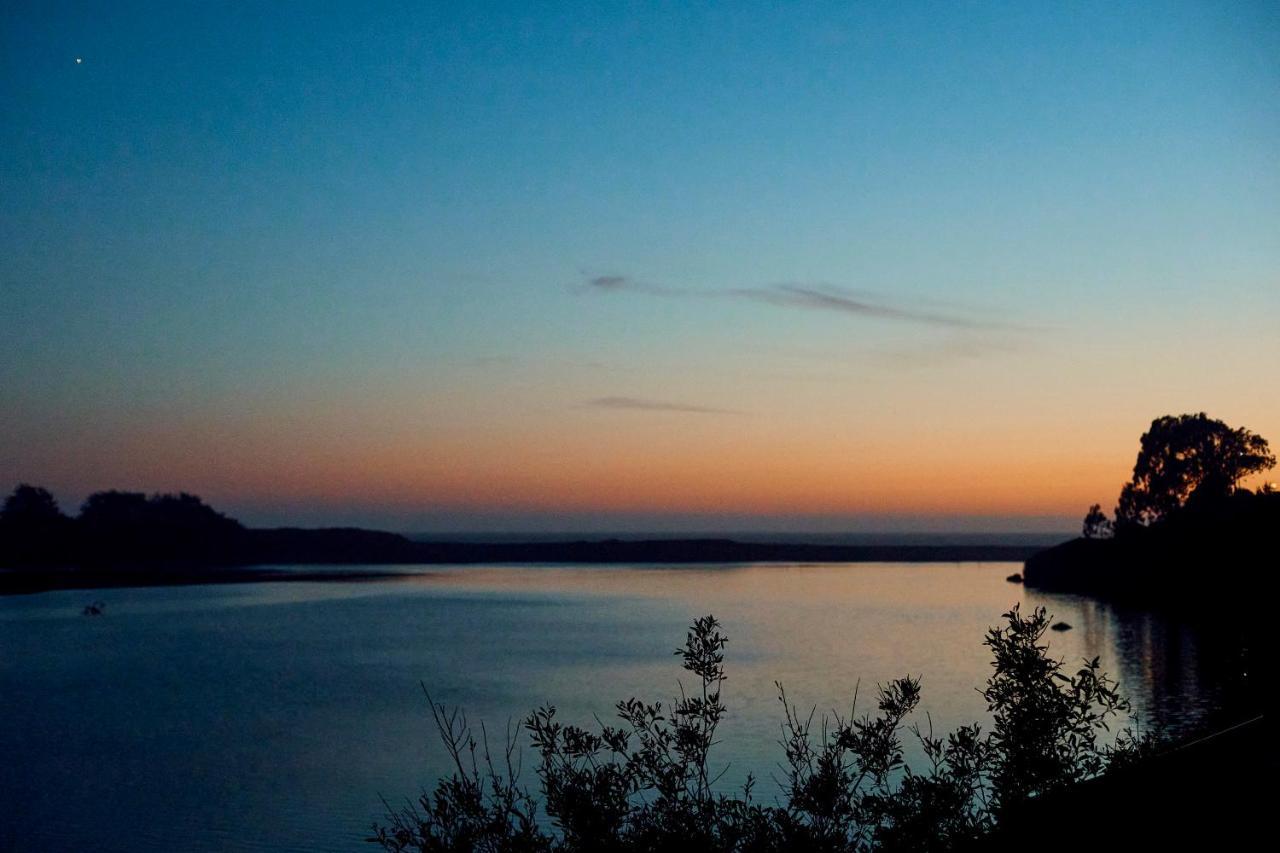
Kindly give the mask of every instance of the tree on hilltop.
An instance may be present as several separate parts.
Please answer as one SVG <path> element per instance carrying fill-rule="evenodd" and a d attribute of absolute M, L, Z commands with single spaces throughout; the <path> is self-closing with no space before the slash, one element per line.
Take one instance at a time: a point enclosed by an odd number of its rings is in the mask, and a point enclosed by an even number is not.
<path fill-rule="evenodd" d="M 1241 478 L 1272 468 L 1277 461 L 1265 439 L 1243 428 L 1233 428 L 1202 413 L 1156 418 L 1141 438 L 1141 446 L 1130 482 L 1123 487 L 1116 511 L 1117 526 L 1148 525 L 1161 520 L 1191 501 L 1208 501 L 1226 497 L 1235 491 Z"/>

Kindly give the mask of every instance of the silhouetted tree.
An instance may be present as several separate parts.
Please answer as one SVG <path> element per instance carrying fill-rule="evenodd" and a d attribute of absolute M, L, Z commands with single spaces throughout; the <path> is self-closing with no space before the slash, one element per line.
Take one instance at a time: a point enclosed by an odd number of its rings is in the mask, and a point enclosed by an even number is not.
<path fill-rule="evenodd" d="M 1094 504 L 1090 508 L 1083 521 L 1083 537 L 1090 539 L 1100 539 L 1109 538 L 1114 532 L 1113 524 L 1102 510 L 1100 504 Z"/>
<path fill-rule="evenodd" d="M 79 521 L 88 529 L 104 531 L 144 525 L 148 515 L 148 499 L 144 493 L 110 490 L 91 494 L 80 507 Z"/>
<path fill-rule="evenodd" d="M 52 494 L 43 488 L 21 483 L 5 500 L 0 511 L 0 523 L 7 525 L 17 525 L 28 526 L 51 523 L 65 518 Z"/>
<path fill-rule="evenodd" d="M 1099 658 L 1087 659 L 1072 677 L 1064 673 L 1064 663 L 1048 655 L 1043 639 L 1052 619 L 1043 608 L 1037 608 L 1029 617 L 1021 617 L 1017 606 L 1005 615 L 1006 626 L 990 628 L 984 642 L 992 650 L 994 671 L 983 693 L 994 720 L 991 737 L 993 805 L 997 813 L 1047 792 L 1101 774 L 1110 759 L 1109 750 L 1097 740 L 1112 716 L 1121 718 L 1131 710 L 1128 702 L 1119 694 L 1116 682 L 1101 671 Z"/>
<path fill-rule="evenodd" d="M 1116 511 L 1117 525 L 1147 525 L 1160 520 L 1187 504 L 1189 500 L 1212 500 L 1230 495 L 1243 477 L 1268 469 L 1277 463 L 1267 441 L 1243 428 L 1233 428 L 1202 413 L 1156 418 L 1141 439 L 1141 447 L 1130 482 L 1123 487 Z"/>
<path fill-rule="evenodd" d="M 78 520 L 86 540 L 86 545 L 94 559 L 159 559 L 204 562 L 223 558 L 235 549 L 243 529 L 239 523 L 214 510 L 197 497 L 186 493 L 146 495 L 138 492 L 113 491 L 94 493 L 83 504 Z"/>
<path fill-rule="evenodd" d="M 239 529 L 241 525 L 206 504 L 198 497 L 187 493 L 146 495 L 138 492 L 111 491 L 94 493 L 82 505 L 79 518 L 89 528 L 162 527 L 196 529 L 214 528 Z"/>
<path fill-rule="evenodd" d="M 65 557 L 69 549 L 71 520 L 61 512 L 54 497 L 46 489 L 21 483 L 5 500 L 0 510 L 0 561 L 12 564 L 53 562 Z"/>

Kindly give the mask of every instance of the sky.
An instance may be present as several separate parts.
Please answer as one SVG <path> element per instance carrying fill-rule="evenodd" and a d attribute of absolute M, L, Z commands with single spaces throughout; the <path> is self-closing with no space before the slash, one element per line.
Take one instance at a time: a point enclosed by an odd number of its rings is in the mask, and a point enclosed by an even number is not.
<path fill-rule="evenodd" d="M 46 485 L 70 511 L 98 488 L 193 492 L 249 524 L 358 524 L 413 531 L 1072 530 L 1092 502 L 1112 507 L 1153 417 L 1199 410 L 1280 442 L 1280 3 L 373 3 L 113 3 L 12 2 L 0 23 L 0 480 Z"/>

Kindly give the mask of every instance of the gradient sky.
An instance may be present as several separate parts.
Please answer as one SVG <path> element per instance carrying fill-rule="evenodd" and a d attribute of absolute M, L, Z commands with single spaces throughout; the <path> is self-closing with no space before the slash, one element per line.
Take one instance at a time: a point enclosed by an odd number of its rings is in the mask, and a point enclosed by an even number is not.
<path fill-rule="evenodd" d="M 311 3 L 113 3 L 9 3 L 0 31 L 0 475 L 49 486 L 70 510 L 93 489 L 189 490 L 250 523 L 357 523 L 412 530 L 1071 529 L 1094 500 L 1111 507 L 1152 417 L 1199 410 L 1280 440 L 1280 4 L 1270 3 Z"/>

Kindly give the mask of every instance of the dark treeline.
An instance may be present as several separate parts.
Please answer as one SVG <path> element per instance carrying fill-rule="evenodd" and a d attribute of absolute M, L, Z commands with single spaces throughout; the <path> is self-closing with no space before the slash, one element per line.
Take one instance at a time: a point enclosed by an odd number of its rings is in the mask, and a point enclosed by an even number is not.
<path fill-rule="evenodd" d="M 280 563 L 385 563 L 414 561 L 413 543 L 397 534 L 353 529 L 252 529 L 214 509 L 194 494 L 149 494 L 111 490 L 90 495 L 74 518 L 63 513 L 48 490 L 24 484 L 17 487 L 0 508 L 0 567 L 50 575 L 62 569 L 80 569 L 82 574 L 121 572 L 177 575 L 223 567 Z"/>
<path fill-rule="evenodd" d="M 47 489 L 20 484 L 0 506 L 0 569 L 0 592 L 72 586 L 123 585 L 242 579 L 245 575 L 216 570 L 240 566 L 303 564 L 639 563 L 728 563 L 778 561 L 944 561 L 1025 559 L 1034 549 L 1026 546 L 990 545 L 890 545 L 856 546 L 741 542 L 725 539 L 624 540 L 516 542 L 478 542 L 416 541 L 395 533 L 351 528 L 249 528 L 187 493 L 147 495 L 139 492 L 107 491 L 89 496 L 75 517 L 65 514 Z"/>
<path fill-rule="evenodd" d="M 185 493 L 147 495 L 139 492 L 107 491 L 92 494 L 83 504 L 75 518 L 64 514 L 51 494 L 43 488 L 21 484 L 7 497 L 0 511 L 0 555 L 7 566 L 48 566 L 107 563 L 122 560 L 153 562 L 222 563 L 235 560 L 244 547 L 246 530 L 240 523 L 212 509 L 199 498 Z"/>

